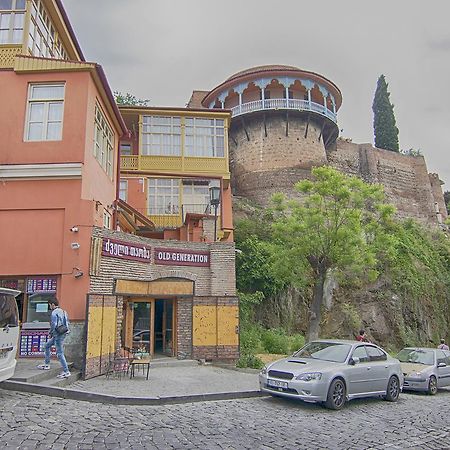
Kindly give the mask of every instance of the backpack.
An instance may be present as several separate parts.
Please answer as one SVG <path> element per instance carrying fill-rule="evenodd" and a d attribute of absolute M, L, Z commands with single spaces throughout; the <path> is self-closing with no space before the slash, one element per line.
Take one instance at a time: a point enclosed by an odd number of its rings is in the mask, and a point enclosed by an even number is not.
<path fill-rule="evenodd" d="M 64 313 L 64 318 L 63 323 L 60 324 L 55 327 L 55 330 L 58 335 L 62 335 L 68 333 L 69 331 L 68 324 L 67 315 L 65 311 L 63 311 Z M 58 319 L 59 321 L 59 317 L 58 315 Z"/>

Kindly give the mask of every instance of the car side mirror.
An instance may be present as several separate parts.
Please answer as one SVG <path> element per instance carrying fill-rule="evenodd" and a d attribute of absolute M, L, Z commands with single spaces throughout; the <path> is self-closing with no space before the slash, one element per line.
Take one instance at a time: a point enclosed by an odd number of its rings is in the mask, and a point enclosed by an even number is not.
<path fill-rule="evenodd" d="M 438 368 L 442 368 L 447 366 L 448 365 L 444 362 L 439 362 L 437 366 Z"/>
<path fill-rule="evenodd" d="M 349 364 L 351 365 L 355 365 L 359 363 L 360 363 L 360 358 L 356 357 L 351 357 L 349 361 Z"/>

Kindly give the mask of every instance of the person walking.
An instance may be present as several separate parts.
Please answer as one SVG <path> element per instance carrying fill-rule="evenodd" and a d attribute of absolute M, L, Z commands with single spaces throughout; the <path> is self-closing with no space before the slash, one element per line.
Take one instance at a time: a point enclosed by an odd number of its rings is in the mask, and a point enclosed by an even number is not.
<path fill-rule="evenodd" d="M 65 338 L 69 332 L 69 323 L 67 313 L 59 307 L 59 301 L 55 298 L 49 301 L 48 303 L 51 310 L 49 338 L 46 343 L 45 348 L 45 357 L 44 364 L 38 365 L 38 369 L 46 370 L 50 370 L 50 351 L 53 344 L 56 348 L 56 355 L 62 367 L 62 372 L 56 377 L 61 378 L 67 378 L 71 376 L 64 353 L 64 342 Z"/>
<path fill-rule="evenodd" d="M 445 341 L 446 340 L 442 339 L 441 338 L 440 343 L 438 346 L 438 349 L 445 350 L 449 351 L 449 347 L 446 343 L 445 345 Z"/>

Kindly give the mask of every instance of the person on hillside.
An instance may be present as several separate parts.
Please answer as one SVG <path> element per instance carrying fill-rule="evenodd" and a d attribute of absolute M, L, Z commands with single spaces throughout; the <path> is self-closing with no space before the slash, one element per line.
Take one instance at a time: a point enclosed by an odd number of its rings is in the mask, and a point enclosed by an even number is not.
<path fill-rule="evenodd" d="M 46 343 L 45 348 L 45 357 L 44 364 L 38 365 L 38 369 L 46 370 L 50 370 L 50 355 L 51 347 L 55 344 L 57 357 L 62 367 L 62 372 L 56 377 L 61 378 L 67 378 L 71 376 L 64 353 L 64 342 L 65 338 L 69 332 L 69 321 L 66 312 L 60 308 L 58 300 L 55 298 L 48 301 L 51 312 L 49 338 Z"/>
<path fill-rule="evenodd" d="M 445 350 L 449 351 L 449 346 L 445 343 L 445 339 L 441 339 L 440 342 L 439 346 L 438 344 L 438 349 Z"/>
<path fill-rule="evenodd" d="M 359 331 L 359 335 L 356 338 L 357 341 L 364 342 L 369 342 L 369 341 L 367 337 L 366 333 L 364 329 L 362 329 Z"/>

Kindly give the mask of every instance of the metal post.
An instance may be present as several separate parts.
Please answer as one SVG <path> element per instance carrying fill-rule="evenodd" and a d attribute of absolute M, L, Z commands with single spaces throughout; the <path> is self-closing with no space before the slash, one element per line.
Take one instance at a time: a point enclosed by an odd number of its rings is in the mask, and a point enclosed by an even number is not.
<path fill-rule="evenodd" d="M 217 212 L 218 206 L 216 203 L 214 206 L 215 211 L 214 218 L 214 242 L 216 242 L 217 226 Z"/>

